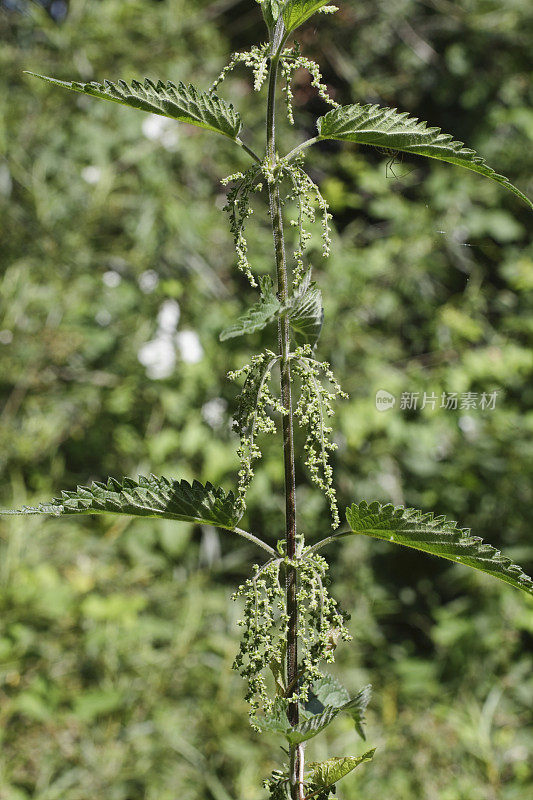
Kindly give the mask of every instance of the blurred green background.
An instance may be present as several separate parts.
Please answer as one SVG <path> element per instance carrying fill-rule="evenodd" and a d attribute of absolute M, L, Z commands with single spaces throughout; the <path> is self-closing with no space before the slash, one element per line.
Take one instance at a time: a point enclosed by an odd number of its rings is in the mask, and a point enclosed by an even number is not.
<path fill-rule="evenodd" d="M 24 68 L 66 79 L 169 78 L 207 87 L 232 51 L 264 38 L 258 7 L 250 0 L 76 0 L 45 3 L 5 0 L 0 3 L 0 505 L 13 507 L 37 502 L 96 478 L 152 472 L 234 486 L 237 464 L 230 420 L 237 389 L 224 378 L 256 348 L 271 345 L 272 331 L 220 345 L 217 335 L 255 296 L 236 271 L 219 178 L 246 165 L 246 156 L 221 137 L 55 89 L 23 75 Z M 351 395 L 336 417 L 336 477 L 341 503 L 374 498 L 446 513 L 533 570 L 530 518 L 533 499 L 533 267 L 529 212 L 512 194 L 464 170 L 407 158 L 388 166 L 389 155 L 331 144 L 309 154 L 309 169 L 331 204 L 336 224 L 332 258 L 323 263 L 317 240 L 310 258 L 324 295 L 327 319 L 319 348 Z M 0 523 L 0 795 L 3 800 L 94 800 L 260 800 L 262 779 L 283 757 L 276 737 L 261 739 L 249 729 L 241 681 L 230 668 L 237 646 L 238 607 L 229 599 L 256 554 L 227 534 L 173 523 L 104 517 L 81 520 L 3 519 Z M 345 780 L 338 793 L 347 800 L 525 800 L 533 794 L 533 605 L 530 599 L 482 575 L 379 543 L 353 539 L 330 553 L 337 596 L 352 614 L 353 642 L 340 651 L 336 671 L 351 690 L 373 682 L 367 745 L 379 747 L 375 760 Z M 376 102 L 400 107 L 465 141 L 527 193 L 533 194 L 532 15 L 529 0 L 362 0 L 341 3 L 341 13 L 301 29 L 306 54 L 317 59 L 339 102 Z M 248 527 L 275 542 L 283 517 L 280 440 L 269 441 L 249 497 Z M 380 388 L 393 393 L 498 392 L 495 410 L 376 410 L 375 395 Z M 245 114 L 248 141 L 261 147 L 263 98 L 252 94 L 248 75 L 240 70 L 220 92 Z M 297 131 L 282 128 L 286 148 L 314 130 L 314 118 L 325 111 L 304 73 L 297 73 Z M 311 540 L 329 529 L 325 504 L 298 469 L 299 526 Z M 308 747 L 310 758 L 362 752 L 349 723 L 341 720 Z M 250 231 L 254 267 L 260 274 L 272 270 L 272 243 L 260 200 Z"/>

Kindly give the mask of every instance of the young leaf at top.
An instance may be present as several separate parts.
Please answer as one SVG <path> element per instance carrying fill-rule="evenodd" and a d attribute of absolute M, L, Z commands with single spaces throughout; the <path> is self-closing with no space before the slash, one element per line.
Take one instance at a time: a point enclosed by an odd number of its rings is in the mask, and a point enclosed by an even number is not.
<path fill-rule="evenodd" d="M 106 483 L 93 482 L 90 487 L 78 487 L 76 491 L 63 491 L 60 497 L 34 508 L 25 507 L 19 511 L 2 511 L 1 514 L 15 514 L 19 515 L 40 514 L 57 516 L 110 513 L 144 517 L 157 517 L 188 522 L 203 523 L 226 529 L 233 530 L 239 520 L 234 495 L 208 483 L 203 485 L 195 480 L 191 486 L 186 480 L 177 481 L 151 475 L 147 477 L 140 476 L 138 481 L 126 477 L 120 482 L 110 477 Z"/>
<path fill-rule="evenodd" d="M 283 7 L 281 12 L 287 33 L 290 33 L 301 25 L 314 14 L 322 9 L 326 6 L 331 6 L 331 0 L 288 0 Z"/>
<path fill-rule="evenodd" d="M 319 788 L 326 789 L 334 785 L 357 767 L 363 763 L 372 760 L 375 752 L 375 748 L 358 757 L 334 757 L 322 762 L 311 762 L 308 764 L 309 772 L 308 779 Z"/>
<path fill-rule="evenodd" d="M 272 32 L 279 17 L 280 8 L 284 0 L 257 0 L 261 6 L 262 13 L 267 26 L 270 32 Z"/>
<path fill-rule="evenodd" d="M 473 150 L 464 147 L 462 142 L 454 141 L 451 135 L 441 133 L 441 129 L 434 127 L 427 128 L 427 123 L 411 117 L 406 113 L 399 113 L 396 109 L 371 105 L 354 104 L 334 109 L 316 121 L 319 133 L 318 140 L 334 140 L 354 142 L 428 157 L 460 166 L 490 178 L 510 190 L 533 209 L 533 202 L 517 188 L 504 176 L 497 173 Z"/>
<path fill-rule="evenodd" d="M 262 330 L 264 328 L 275 319 L 281 307 L 281 305 L 274 291 L 272 280 L 268 275 L 260 279 L 261 295 L 260 300 L 256 303 L 242 316 L 224 330 L 219 337 L 221 341 Z"/>
<path fill-rule="evenodd" d="M 322 303 L 322 293 L 315 283 L 310 281 L 311 271 L 309 271 L 289 302 L 288 307 L 290 309 L 289 320 L 298 344 L 310 344 L 313 348 L 318 340 L 322 329 L 324 317 L 324 311 Z"/>
<path fill-rule="evenodd" d="M 525 574 L 520 566 L 514 564 L 491 545 L 483 543 L 483 539 L 471 535 L 469 529 L 458 528 L 455 522 L 413 509 L 383 505 L 377 502 L 369 504 L 363 501 L 348 508 L 346 514 L 348 523 L 353 533 L 365 535 L 402 545 L 469 566 L 493 576 L 533 595 L 533 580 Z"/>
<path fill-rule="evenodd" d="M 129 84 L 122 80 L 115 83 L 107 80 L 103 83 L 91 82 L 62 81 L 28 71 L 28 74 L 61 87 L 118 103 L 144 111 L 184 122 L 222 134 L 234 140 L 238 137 L 241 127 L 241 118 L 234 108 L 213 94 L 199 91 L 191 85 L 186 86 L 181 82 L 177 85 L 169 81 L 165 84 L 160 81 L 156 85 L 146 77 L 143 84 L 134 80 Z"/>

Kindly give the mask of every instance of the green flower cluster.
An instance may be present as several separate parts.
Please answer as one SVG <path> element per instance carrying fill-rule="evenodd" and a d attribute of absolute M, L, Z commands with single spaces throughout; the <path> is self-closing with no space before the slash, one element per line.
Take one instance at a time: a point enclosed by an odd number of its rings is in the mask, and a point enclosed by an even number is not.
<path fill-rule="evenodd" d="M 210 92 L 215 92 L 218 87 L 235 68 L 237 65 L 242 64 L 252 69 L 254 81 L 254 91 L 260 91 L 268 75 L 268 64 L 270 48 L 270 44 L 266 43 L 261 45 L 253 47 L 248 51 L 234 53 L 230 61 L 222 70 L 219 75 L 210 87 Z"/>
<path fill-rule="evenodd" d="M 265 714 L 273 713 L 274 701 L 268 691 L 268 675 L 274 680 L 276 697 L 295 697 L 302 703 L 307 702 L 312 683 L 322 677 L 319 664 L 333 662 L 338 641 L 351 639 L 345 624 L 345 616 L 327 590 L 328 576 L 328 564 L 320 555 L 304 551 L 304 539 L 299 536 L 296 558 L 292 560 L 285 556 L 285 541 L 278 542 L 277 548 L 281 557 L 271 560 L 261 567 L 256 566 L 254 576 L 241 585 L 234 595 L 234 599 L 244 598 L 243 617 L 238 623 L 244 630 L 239 652 L 233 666 L 248 682 L 247 699 L 251 707 L 250 713 L 252 718 L 260 708 Z M 298 645 L 300 656 L 298 666 L 298 686 L 287 686 L 285 662 L 285 646 L 289 619 L 287 614 L 284 578 L 288 567 L 295 567 L 297 575 L 297 596 L 299 612 L 298 633 Z"/>
<path fill-rule="evenodd" d="M 293 360 L 293 371 L 301 380 L 300 396 L 295 409 L 295 415 L 301 427 L 307 428 L 307 437 L 305 445 L 306 461 L 312 480 L 323 492 L 328 500 L 332 518 L 332 527 L 337 528 L 340 522 L 339 518 L 336 493 L 333 487 L 333 473 L 330 461 L 330 455 L 338 446 L 329 438 L 333 428 L 327 425 L 326 420 L 334 415 L 332 404 L 337 397 L 347 399 L 348 395 L 342 389 L 333 374 L 327 362 L 319 362 L 312 357 L 312 350 L 308 344 L 296 350 Z M 322 374 L 332 386 L 331 390 L 327 389 L 322 382 Z"/>
<path fill-rule="evenodd" d="M 223 210 L 229 214 L 230 228 L 234 241 L 238 267 L 247 277 L 252 287 L 257 287 L 257 281 L 253 275 L 251 266 L 248 257 L 248 245 L 245 235 L 246 222 L 253 213 L 250 203 L 250 197 L 252 193 L 260 192 L 264 186 L 257 180 L 262 173 L 260 165 L 254 165 L 245 172 L 235 173 L 221 180 L 223 186 L 234 183 L 228 192 L 226 205 Z"/>
<path fill-rule="evenodd" d="M 237 409 L 232 428 L 240 435 L 240 444 L 237 453 L 241 463 L 239 474 L 238 502 L 244 510 L 246 492 L 253 477 L 253 461 L 262 457 L 261 451 L 256 442 L 257 435 L 261 433 L 267 434 L 276 432 L 276 425 L 271 415 L 273 411 L 284 415 L 286 411 L 281 402 L 270 390 L 271 370 L 281 357 L 269 350 L 253 357 L 249 363 L 238 370 L 229 373 L 228 377 L 232 380 L 236 380 L 245 375 L 244 385 L 238 400 Z"/>
<path fill-rule="evenodd" d="M 319 188 L 310 177 L 302 168 L 303 157 L 299 156 L 287 163 L 281 165 L 283 173 L 288 175 L 291 181 L 292 187 L 287 199 L 296 201 L 298 212 L 297 218 L 290 221 L 291 226 L 297 229 L 298 236 L 296 250 L 294 251 L 295 267 L 293 273 L 293 284 L 295 288 L 300 284 L 306 269 L 304 262 L 304 253 L 311 236 L 306 227 L 306 220 L 310 223 L 314 223 L 316 218 L 315 204 L 318 208 L 321 216 L 322 230 L 322 253 L 324 258 L 329 257 L 331 246 L 331 232 L 330 223 L 332 216 L 329 211 L 329 207 Z"/>
<path fill-rule="evenodd" d="M 245 629 L 240 644 L 240 648 L 233 666 L 248 683 L 248 690 L 245 698 L 250 704 L 250 715 L 254 716 L 257 710 L 261 709 L 266 713 L 271 713 L 273 708 L 273 699 L 268 695 L 266 673 L 272 662 L 277 663 L 284 646 L 288 621 L 285 593 L 280 577 L 283 559 L 274 559 L 262 567 L 255 565 L 255 574 L 237 589 L 232 599 L 244 598 L 243 618 L 237 624 Z"/>
<path fill-rule="evenodd" d="M 297 41 L 292 47 L 285 50 L 282 55 L 280 61 L 280 69 L 284 79 L 284 85 L 282 89 L 285 99 L 287 110 L 287 116 L 291 125 L 294 125 L 292 81 L 297 70 L 301 68 L 306 70 L 310 73 L 312 86 L 316 88 L 320 97 L 329 105 L 335 108 L 340 106 L 330 96 L 327 86 L 324 84 L 319 65 L 314 61 L 302 56 L 300 52 L 300 46 Z"/>

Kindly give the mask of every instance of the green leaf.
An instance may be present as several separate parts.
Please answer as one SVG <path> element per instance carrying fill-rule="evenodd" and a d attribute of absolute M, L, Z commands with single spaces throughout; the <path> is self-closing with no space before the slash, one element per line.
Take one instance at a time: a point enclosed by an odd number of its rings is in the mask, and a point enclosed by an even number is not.
<path fill-rule="evenodd" d="M 331 0 L 288 0 L 282 8 L 282 15 L 287 33 L 290 33 L 301 25 L 309 18 L 324 7 L 331 4 Z"/>
<path fill-rule="evenodd" d="M 207 129 L 224 135 L 232 139 L 236 139 L 241 129 L 240 117 L 233 107 L 213 94 L 199 91 L 191 85 L 186 86 L 181 82 L 177 85 L 169 81 L 165 84 L 160 81 L 156 85 L 146 77 L 143 84 L 134 80 L 129 84 L 122 80 L 115 83 L 107 80 L 103 83 L 91 82 L 62 81 L 28 71 L 28 74 L 61 87 L 111 101 Z"/>
<path fill-rule="evenodd" d="M 207 524 L 232 530 L 239 520 L 234 495 L 208 483 L 204 486 L 195 480 L 192 485 L 185 481 L 176 481 L 152 476 L 146 477 L 141 476 L 137 481 L 126 477 L 120 482 L 110 477 L 106 483 L 93 482 L 90 487 L 78 487 L 76 491 L 63 491 L 60 498 L 34 508 L 25 507 L 19 511 L 2 511 L 3 514 L 44 514 L 57 516 L 110 513 L 144 517 L 154 517 Z"/>
<path fill-rule="evenodd" d="M 287 306 L 290 310 L 289 321 L 299 345 L 310 344 L 313 348 L 319 339 L 324 319 L 324 310 L 322 304 L 322 293 L 315 283 L 310 281 L 311 271 L 309 271 Z"/>
<path fill-rule="evenodd" d="M 322 762 L 311 762 L 308 764 L 309 774 L 308 778 L 318 787 L 325 789 L 335 784 L 361 764 L 372 760 L 376 749 L 373 749 L 358 757 L 334 757 Z"/>
<path fill-rule="evenodd" d="M 334 109 L 316 121 L 320 140 L 333 139 L 343 141 L 349 141 L 428 157 L 454 164 L 481 174 L 499 183 L 519 197 L 533 209 L 533 203 L 503 175 L 498 174 L 473 150 L 464 147 L 462 142 L 454 141 L 451 135 L 441 133 L 440 129 L 435 127 L 428 128 L 427 123 L 409 117 L 407 113 L 399 113 L 396 109 L 371 105 L 355 104 Z"/>
<path fill-rule="evenodd" d="M 344 686 L 331 675 L 326 674 L 312 684 L 310 701 L 306 704 L 306 708 L 312 709 L 314 713 L 318 713 L 322 711 L 324 707 L 329 706 L 336 708 L 341 707 L 350 701 L 349 693 Z M 317 709 L 317 703 L 323 707 Z"/>
<path fill-rule="evenodd" d="M 514 564 L 495 548 L 488 544 L 484 544 L 481 538 L 472 536 L 469 529 L 458 528 L 455 522 L 413 509 L 383 505 L 377 502 L 369 504 L 363 501 L 348 508 L 346 514 L 348 523 L 353 533 L 362 534 L 409 547 L 472 567 L 502 580 L 533 595 L 533 580 L 523 572 L 520 566 Z"/>
<path fill-rule="evenodd" d="M 243 315 L 221 333 L 219 337 L 221 341 L 262 330 L 264 328 L 275 319 L 280 309 L 280 303 L 274 291 L 271 277 L 267 276 L 260 279 L 261 293 L 261 299 L 255 304 Z"/>
<path fill-rule="evenodd" d="M 337 706 L 326 706 L 322 712 L 312 716 L 308 716 L 300 722 L 298 726 L 289 729 L 285 735 L 290 744 L 298 744 L 315 736 L 323 730 L 342 712 L 347 712 L 355 722 L 357 732 L 364 739 L 363 727 L 365 711 L 371 696 L 371 685 L 365 687 L 353 698 Z"/>
<path fill-rule="evenodd" d="M 283 734 L 291 745 L 299 744 L 312 738 L 323 730 L 342 712 L 346 712 L 354 719 L 358 733 L 364 738 L 362 731 L 362 726 L 364 722 L 364 714 L 371 695 L 371 686 L 366 686 L 352 699 L 347 700 L 339 705 L 322 707 L 321 713 L 315 714 L 309 714 L 303 709 L 302 719 L 298 726 L 291 727 L 287 719 L 287 711 L 288 703 L 287 699 L 278 697 L 274 700 L 273 712 L 260 718 L 255 717 L 251 720 L 259 730 Z M 331 677 L 329 681 L 335 681 Z"/>

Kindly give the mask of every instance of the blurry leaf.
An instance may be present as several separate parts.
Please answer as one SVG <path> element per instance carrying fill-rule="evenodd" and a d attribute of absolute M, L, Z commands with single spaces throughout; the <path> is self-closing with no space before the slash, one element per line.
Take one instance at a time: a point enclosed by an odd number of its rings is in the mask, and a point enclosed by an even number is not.
<path fill-rule="evenodd" d="M 114 690 L 95 690 L 85 692 L 76 698 L 73 711 L 76 717 L 85 722 L 91 722 L 99 716 L 107 714 L 119 709 L 123 703 L 123 697 L 121 692 Z"/>
<path fill-rule="evenodd" d="M 351 701 L 347 690 L 332 676 L 327 673 L 318 680 L 314 682 L 311 688 L 309 700 L 305 705 L 305 712 L 311 712 L 315 715 L 321 714 L 327 707 L 343 710 L 353 718 L 357 732 L 362 739 L 366 739 L 364 731 L 364 714 L 371 696 L 371 687 L 367 686 L 356 698 L 357 702 Z"/>
<path fill-rule="evenodd" d="M 350 700 L 348 691 L 333 676 L 326 674 L 318 680 L 314 682 L 311 688 L 311 695 L 310 700 L 306 703 L 305 708 L 312 711 L 316 714 L 322 711 L 324 707 L 328 706 L 340 708 Z M 317 708 L 317 701 L 322 708 Z"/>
<path fill-rule="evenodd" d="M 328 726 L 335 718 L 339 713 L 344 712 L 348 713 L 354 721 L 356 729 L 361 738 L 365 738 L 363 727 L 364 721 L 364 714 L 371 697 L 371 686 L 367 685 L 355 697 L 340 705 L 330 706 L 325 706 L 324 710 L 319 714 L 311 716 L 304 720 L 287 734 L 287 738 L 291 744 L 296 744 L 314 737 Z"/>
<path fill-rule="evenodd" d="M 181 82 L 177 85 L 168 80 L 166 84 L 160 81 L 156 85 L 146 77 L 144 84 L 134 80 L 130 85 L 121 79 L 116 83 L 107 80 L 103 83 L 91 82 L 62 81 L 28 71 L 28 74 L 61 87 L 111 101 L 214 131 L 233 139 L 237 137 L 241 128 L 240 116 L 233 107 L 213 94 L 198 91 L 193 85 L 186 86 Z"/>
<path fill-rule="evenodd" d="M 53 713 L 53 708 L 48 705 L 43 698 L 31 691 L 24 691 L 18 695 L 14 704 L 17 711 L 30 719 L 41 723 L 49 721 Z"/>
<path fill-rule="evenodd" d="M 327 788 L 335 784 L 362 763 L 372 760 L 375 750 L 373 749 L 359 757 L 335 757 L 323 762 L 311 762 L 307 765 L 310 771 L 309 777 L 312 782 L 321 788 Z"/>
<path fill-rule="evenodd" d="M 63 491 L 60 498 L 54 499 L 48 504 L 41 504 L 35 508 L 24 507 L 21 511 L 2 511 L 1 514 L 47 514 L 56 516 L 88 514 L 110 513 L 144 517 L 158 517 L 189 522 L 205 523 L 232 530 L 239 520 L 236 510 L 234 495 L 208 483 L 204 486 L 195 480 L 191 486 L 187 481 L 176 481 L 152 476 L 146 477 L 140 476 L 138 481 L 126 477 L 121 482 L 109 477 L 107 484 L 95 482 L 89 487 L 80 487 L 75 491 Z"/>
<path fill-rule="evenodd" d="M 464 147 L 462 142 L 454 141 L 451 135 L 442 133 L 437 127 L 428 128 L 426 123 L 410 117 L 407 112 L 399 113 L 396 109 L 372 105 L 354 104 L 333 109 L 317 121 L 319 140 L 333 139 L 343 141 L 347 141 L 425 156 L 461 166 L 490 178 L 499 183 L 519 197 L 533 209 L 533 203 L 504 176 L 498 174 L 473 150 Z"/>
<path fill-rule="evenodd" d="M 353 504 L 346 512 L 348 522 L 353 532 L 392 542 L 445 558 L 477 569 L 500 579 L 533 595 L 533 580 L 523 572 L 521 568 L 489 544 L 484 544 L 482 538 L 471 536 L 469 529 L 460 529 L 455 522 L 413 509 L 383 505 L 377 502 L 369 504 L 363 501 L 359 505 Z"/>
<path fill-rule="evenodd" d="M 309 740 L 326 728 L 340 712 L 346 712 L 355 720 L 357 732 L 364 738 L 362 727 L 364 720 L 364 714 L 371 695 L 371 686 L 366 686 L 353 698 L 337 706 L 325 706 L 320 714 L 308 715 L 295 727 L 290 726 L 287 719 L 287 711 L 288 701 L 279 697 L 275 699 L 273 712 L 261 718 L 254 717 L 253 722 L 261 731 L 277 732 L 284 735 L 289 743 L 293 745 Z"/>
<path fill-rule="evenodd" d="M 289 33 L 297 28 L 315 13 L 325 6 L 331 5 L 331 0 L 288 0 L 282 8 L 282 15 L 285 25 L 287 33 Z"/>
<path fill-rule="evenodd" d="M 244 315 L 240 317 L 231 325 L 226 328 L 220 335 L 220 340 L 223 341 L 246 334 L 253 333 L 263 329 L 268 324 L 274 320 L 280 308 L 280 303 L 274 291 L 272 279 L 268 276 L 260 278 L 261 296 L 260 300 L 249 309 Z"/>

